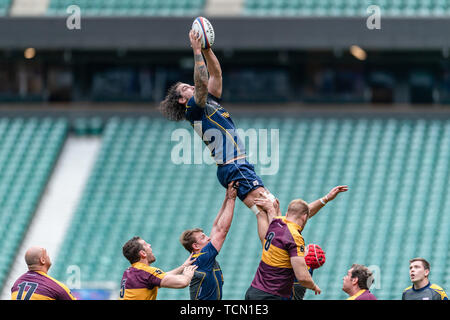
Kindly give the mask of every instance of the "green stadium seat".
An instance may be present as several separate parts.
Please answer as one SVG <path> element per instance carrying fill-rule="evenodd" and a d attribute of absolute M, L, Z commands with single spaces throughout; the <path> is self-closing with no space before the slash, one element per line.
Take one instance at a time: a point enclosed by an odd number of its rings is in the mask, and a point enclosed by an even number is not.
<path fill-rule="evenodd" d="M 383 16 L 438 16 L 449 15 L 450 11 L 450 3 L 446 0 L 385 0 L 371 1 L 349 0 L 253 0 L 244 0 L 243 15 L 268 16 L 364 16 L 368 16 L 367 9 L 370 5 L 375 5 L 380 6 Z"/>
<path fill-rule="evenodd" d="M 422 255 L 440 267 L 432 280 L 444 287 L 450 285 L 450 278 L 446 272 L 450 265 L 450 219 L 444 209 L 450 207 L 448 160 L 450 156 L 450 120 L 421 120 L 394 118 L 329 118 L 323 117 L 301 118 L 238 118 L 234 120 L 240 128 L 280 128 L 280 170 L 275 176 L 262 176 L 266 185 L 280 200 L 283 213 L 292 199 L 300 197 L 308 201 L 315 200 L 337 184 L 348 184 L 351 191 L 345 194 L 337 201 L 331 203 L 309 222 L 303 234 L 307 243 L 318 243 L 327 253 L 327 263 L 314 273 L 314 278 L 324 291 L 319 298 L 308 292 L 306 299 L 345 299 L 346 295 L 341 291 L 342 277 L 354 262 L 378 267 L 381 271 L 382 288 L 372 290 L 379 299 L 400 299 L 402 290 L 409 285 L 407 271 L 409 258 Z M 208 233 L 223 199 L 224 189 L 217 183 L 215 166 L 201 165 L 176 165 L 171 162 L 171 132 L 181 125 L 157 118 L 123 119 L 115 118 L 108 121 L 102 132 L 103 144 L 63 245 L 62 254 L 56 258 L 52 272 L 56 278 L 64 278 L 66 266 L 75 264 L 81 267 L 85 282 L 98 282 L 116 280 L 118 286 L 123 271 L 129 264 L 121 255 L 121 245 L 134 235 L 140 235 L 151 243 L 158 260 L 157 266 L 168 271 L 183 262 L 187 254 L 177 240 L 185 228 L 202 227 Z M 224 299 L 242 299 L 254 276 L 261 254 L 261 245 L 257 238 L 255 217 L 242 203 L 237 202 L 232 228 L 218 259 L 224 271 Z M 160 291 L 158 299 L 188 299 L 188 290 L 165 290 Z M 10 125 L 0 121 L 0 132 L 6 132 Z M 98 259 L 99 250 L 110 252 L 106 258 Z"/>
<path fill-rule="evenodd" d="M 12 118 L 0 118 L 0 229 L 2 236 L 0 244 L 4 269 L 0 270 L 0 285 L 4 281 L 13 260 L 37 206 L 65 138 L 68 126 L 66 120 L 62 119 Z"/>
<path fill-rule="evenodd" d="M 47 11 L 47 15 L 65 15 L 67 7 L 71 5 L 77 5 L 80 7 L 82 14 L 90 16 L 193 16 L 199 14 L 203 11 L 205 4 L 205 0 L 51 0 Z"/>
<path fill-rule="evenodd" d="M 0 16 L 7 16 L 9 14 L 9 10 L 11 6 L 12 2 L 12 0 L 0 0 Z"/>

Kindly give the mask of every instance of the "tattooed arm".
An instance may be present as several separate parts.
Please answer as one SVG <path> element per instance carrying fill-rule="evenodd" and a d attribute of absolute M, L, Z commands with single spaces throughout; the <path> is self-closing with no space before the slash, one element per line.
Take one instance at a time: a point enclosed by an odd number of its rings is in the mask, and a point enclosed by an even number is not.
<path fill-rule="evenodd" d="M 205 107 L 208 91 L 208 73 L 207 68 L 202 54 L 201 47 L 201 43 L 200 36 L 191 29 L 189 36 L 193 50 L 195 63 L 194 70 L 194 81 L 195 89 L 194 96 L 196 104 L 201 107 Z"/>

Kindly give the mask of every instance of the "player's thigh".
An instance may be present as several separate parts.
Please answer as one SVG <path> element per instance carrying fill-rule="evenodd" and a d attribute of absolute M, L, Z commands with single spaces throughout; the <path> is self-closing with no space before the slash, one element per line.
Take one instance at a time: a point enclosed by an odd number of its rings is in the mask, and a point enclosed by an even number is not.
<path fill-rule="evenodd" d="M 256 204 L 254 202 L 256 198 L 260 198 L 264 193 L 269 192 L 263 187 L 259 187 L 252 190 L 248 193 L 246 197 L 243 201 L 247 207 L 251 208 L 251 207 Z"/>

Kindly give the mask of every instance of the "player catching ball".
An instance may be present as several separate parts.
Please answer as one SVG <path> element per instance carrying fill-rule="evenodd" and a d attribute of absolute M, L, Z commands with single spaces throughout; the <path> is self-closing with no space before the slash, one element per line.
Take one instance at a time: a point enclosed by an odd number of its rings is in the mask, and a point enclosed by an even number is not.
<path fill-rule="evenodd" d="M 202 47 L 202 35 L 192 29 L 189 33 L 189 38 L 193 52 L 195 64 L 194 69 L 194 85 L 178 82 L 170 87 L 165 98 L 160 104 L 160 111 L 168 120 L 177 121 L 187 120 L 209 148 L 217 166 L 217 177 L 223 187 L 227 188 L 230 182 L 235 181 L 239 183 L 237 194 L 238 198 L 249 208 L 254 212 L 257 218 L 258 236 L 263 243 L 271 217 L 254 202 L 263 195 L 274 201 L 275 197 L 266 189 L 261 178 L 255 172 L 254 165 L 248 162 L 245 147 L 243 142 L 236 132 L 236 127 L 229 113 L 221 106 L 222 86 L 222 72 L 220 64 L 210 46 Z M 313 216 L 320 208 L 320 201 L 318 200 L 312 203 L 310 210 Z"/>
<path fill-rule="evenodd" d="M 259 231 L 267 228 L 268 224 L 267 214 L 255 205 L 254 201 L 262 193 L 274 198 L 265 188 L 261 178 L 255 173 L 254 166 L 247 161 L 244 144 L 237 134 L 235 125 L 228 112 L 220 105 L 222 92 L 222 72 L 220 63 L 210 47 L 202 50 L 201 35 L 191 29 L 189 37 L 195 61 L 194 72 L 194 85 L 180 82 L 175 83 L 168 91 L 167 95 L 160 105 L 160 110 L 163 115 L 170 120 L 175 121 L 187 120 L 209 148 L 214 159 L 217 164 L 217 178 L 225 189 L 232 180 L 240 183 L 236 195 L 256 214 L 258 226 L 258 234 L 262 240 L 266 234 Z M 212 134 L 216 137 L 215 141 L 208 141 Z"/>

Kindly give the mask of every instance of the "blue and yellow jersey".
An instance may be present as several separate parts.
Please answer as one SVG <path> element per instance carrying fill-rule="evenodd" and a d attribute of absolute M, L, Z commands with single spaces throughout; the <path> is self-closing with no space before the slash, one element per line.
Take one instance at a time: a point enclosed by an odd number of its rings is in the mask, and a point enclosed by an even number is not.
<path fill-rule="evenodd" d="M 439 285 L 433 284 L 428 283 L 425 287 L 419 289 L 415 289 L 413 285 L 406 288 L 403 292 L 402 296 L 402 300 L 448 300 L 448 297 L 445 291 Z"/>
<path fill-rule="evenodd" d="M 17 279 L 11 289 L 11 299 L 14 300 L 77 300 L 71 293 L 68 287 L 50 276 L 44 272 L 38 271 L 29 271 Z"/>
<path fill-rule="evenodd" d="M 232 120 L 229 114 L 220 104 L 220 99 L 208 93 L 207 101 L 205 106 L 201 107 L 196 104 L 194 97 L 190 98 L 186 105 L 186 110 L 185 115 L 187 119 L 211 151 L 211 154 L 217 164 L 223 164 L 237 158 L 241 159 L 245 158 L 246 153 L 244 144 L 239 137 L 236 131 L 235 125 Z"/>
<path fill-rule="evenodd" d="M 160 287 L 161 281 L 166 275 L 163 271 L 155 267 L 152 267 L 140 262 L 135 263 L 124 272 L 121 283 L 120 298 L 122 300 L 156 300 L 158 289 Z"/>
<path fill-rule="evenodd" d="M 305 249 L 305 243 L 301 234 L 302 228 L 295 223 L 288 220 L 284 217 L 279 216 L 273 219 L 268 229 L 265 240 L 262 257 L 254 279 L 251 286 L 268 293 L 286 298 L 291 298 L 295 275 L 290 260 L 291 257 L 300 256 L 304 257 Z"/>
<path fill-rule="evenodd" d="M 222 298 L 223 275 L 220 266 L 216 260 L 218 252 L 210 241 L 199 253 L 193 255 L 193 258 L 198 258 L 193 264 L 198 266 L 190 283 L 190 296 L 191 300 L 221 300 Z"/>

